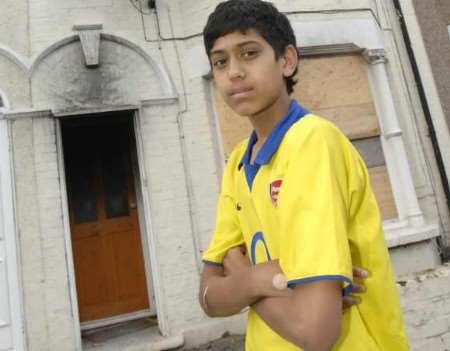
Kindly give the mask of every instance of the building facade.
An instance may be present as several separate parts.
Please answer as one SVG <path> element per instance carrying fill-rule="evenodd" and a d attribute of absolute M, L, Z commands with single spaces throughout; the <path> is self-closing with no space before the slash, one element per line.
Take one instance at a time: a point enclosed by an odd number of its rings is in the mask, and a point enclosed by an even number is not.
<path fill-rule="evenodd" d="M 83 0 L 6 0 L 0 20 L 0 350 L 110 350 L 167 349 L 183 345 L 193 345 L 219 337 L 226 331 L 243 332 L 245 315 L 212 321 L 203 314 L 197 302 L 202 250 L 206 248 L 214 226 L 215 206 L 220 186 L 220 178 L 230 146 L 247 134 L 249 126 L 232 115 L 214 91 L 209 65 L 203 50 L 201 33 L 204 23 L 218 1 L 207 0 L 197 1 L 157 0 L 155 9 L 147 1 Z M 303 55 L 295 95 L 303 104 L 337 123 L 358 148 L 368 164 L 384 221 L 384 228 L 398 280 L 412 349 L 444 350 L 450 346 L 450 268 L 442 263 L 441 254 L 450 241 L 450 219 L 446 191 L 450 147 L 449 129 L 440 130 L 450 120 L 444 87 L 427 78 L 441 77 L 441 70 L 423 78 L 423 85 L 434 84 L 434 95 L 427 96 L 433 123 L 437 123 L 437 150 L 429 136 L 427 118 L 398 11 L 403 9 L 409 35 L 422 43 L 415 56 L 427 58 L 426 35 L 420 31 L 420 16 L 413 11 L 418 4 L 376 0 L 329 0 L 294 2 L 281 0 L 273 2 L 291 19 Z M 99 328 L 144 319 L 149 323 L 126 334 L 120 331 L 89 338 L 90 333 Z M 431 56 L 421 69 L 433 67 Z"/>

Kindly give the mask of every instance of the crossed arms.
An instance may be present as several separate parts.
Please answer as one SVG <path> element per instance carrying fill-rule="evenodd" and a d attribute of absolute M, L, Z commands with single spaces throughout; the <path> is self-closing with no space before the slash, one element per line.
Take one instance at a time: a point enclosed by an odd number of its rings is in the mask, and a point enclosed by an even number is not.
<path fill-rule="evenodd" d="M 239 312 L 248 305 L 275 331 L 281 336 L 307 351 L 325 351 L 330 349 L 340 336 L 340 323 L 343 308 L 350 306 L 358 302 L 359 297 L 349 296 L 343 299 L 341 293 L 342 289 L 341 282 L 336 280 L 323 280 L 299 285 L 292 289 L 286 288 L 282 290 L 275 288 L 272 279 L 277 274 L 282 273 L 277 260 L 254 265 L 251 264 L 244 250 L 240 246 L 229 250 L 224 261 L 223 267 L 206 265 L 203 271 L 199 297 L 201 305 L 206 314 L 212 317 L 230 316 Z M 355 266 L 353 272 L 355 277 L 365 277 L 367 272 Z M 364 292 L 364 285 L 355 283 L 353 292 Z"/>

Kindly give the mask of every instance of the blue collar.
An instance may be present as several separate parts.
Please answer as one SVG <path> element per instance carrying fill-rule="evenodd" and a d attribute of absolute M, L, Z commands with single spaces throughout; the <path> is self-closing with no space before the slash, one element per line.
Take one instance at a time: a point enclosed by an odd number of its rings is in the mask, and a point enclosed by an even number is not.
<path fill-rule="evenodd" d="M 277 150 L 284 136 L 291 126 L 301 118 L 310 112 L 301 106 L 296 100 L 291 100 L 288 112 L 282 120 L 278 122 L 271 132 L 259 151 L 255 159 L 254 164 L 261 165 L 269 163 L 272 157 Z M 239 165 L 239 170 L 244 165 L 249 165 L 251 158 L 251 152 L 257 140 L 257 136 L 255 131 L 253 131 L 250 136 L 246 150 Z"/>

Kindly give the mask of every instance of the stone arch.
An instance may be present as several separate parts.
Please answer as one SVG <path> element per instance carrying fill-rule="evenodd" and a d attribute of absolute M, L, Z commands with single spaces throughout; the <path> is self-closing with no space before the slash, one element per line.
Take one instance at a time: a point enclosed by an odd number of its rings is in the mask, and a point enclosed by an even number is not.
<path fill-rule="evenodd" d="M 124 38 L 111 34 L 101 33 L 99 48 L 99 66 L 94 68 L 86 67 L 81 43 L 78 34 L 71 35 L 60 40 L 47 48 L 36 57 L 30 68 L 30 73 L 33 95 L 33 103 L 35 108 L 65 110 L 131 104 L 137 104 L 141 101 L 159 97 L 176 97 L 176 91 L 168 73 L 162 64 L 136 44 Z"/>
<path fill-rule="evenodd" d="M 10 104 L 8 99 L 6 95 L 2 90 L 0 87 L 0 111 L 6 111 L 10 109 Z"/>
<path fill-rule="evenodd" d="M 11 49 L 1 44 L 0 45 L 0 56 L 7 58 L 11 61 L 17 65 L 17 67 L 21 69 L 24 73 L 28 74 L 30 66 L 30 64 L 28 60 L 17 53 Z"/>
<path fill-rule="evenodd" d="M 30 64 L 27 59 L 21 56 L 11 49 L 5 46 L 0 44 L 0 91 L 4 105 L 3 108 L 5 108 L 7 102 L 9 108 L 23 108 L 30 107 L 29 77 L 28 76 Z"/>

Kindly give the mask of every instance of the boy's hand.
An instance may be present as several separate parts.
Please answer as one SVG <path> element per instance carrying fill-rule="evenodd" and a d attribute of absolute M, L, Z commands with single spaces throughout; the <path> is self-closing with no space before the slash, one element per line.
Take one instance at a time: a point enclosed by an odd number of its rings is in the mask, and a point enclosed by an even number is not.
<path fill-rule="evenodd" d="M 238 246 L 228 250 L 223 262 L 225 275 L 235 275 L 250 274 L 251 263 L 246 253 L 246 250 L 244 246 Z"/>
<path fill-rule="evenodd" d="M 242 282 L 242 284 L 251 290 L 253 296 L 263 297 L 272 296 L 290 296 L 292 293 L 291 289 L 276 287 L 274 284 L 274 277 L 282 275 L 278 260 L 269 261 L 261 264 L 253 265 L 251 263 L 244 246 L 241 246 L 230 249 L 227 253 L 223 262 L 225 276 L 233 276 L 237 282 Z"/>
<path fill-rule="evenodd" d="M 357 266 L 353 266 L 353 284 L 352 293 L 366 293 L 366 288 L 364 284 L 364 280 L 369 276 L 369 272 L 363 268 Z M 361 297 L 356 295 L 351 294 L 343 297 L 343 308 L 349 308 L 354 305 L 361 303 Z"/>

